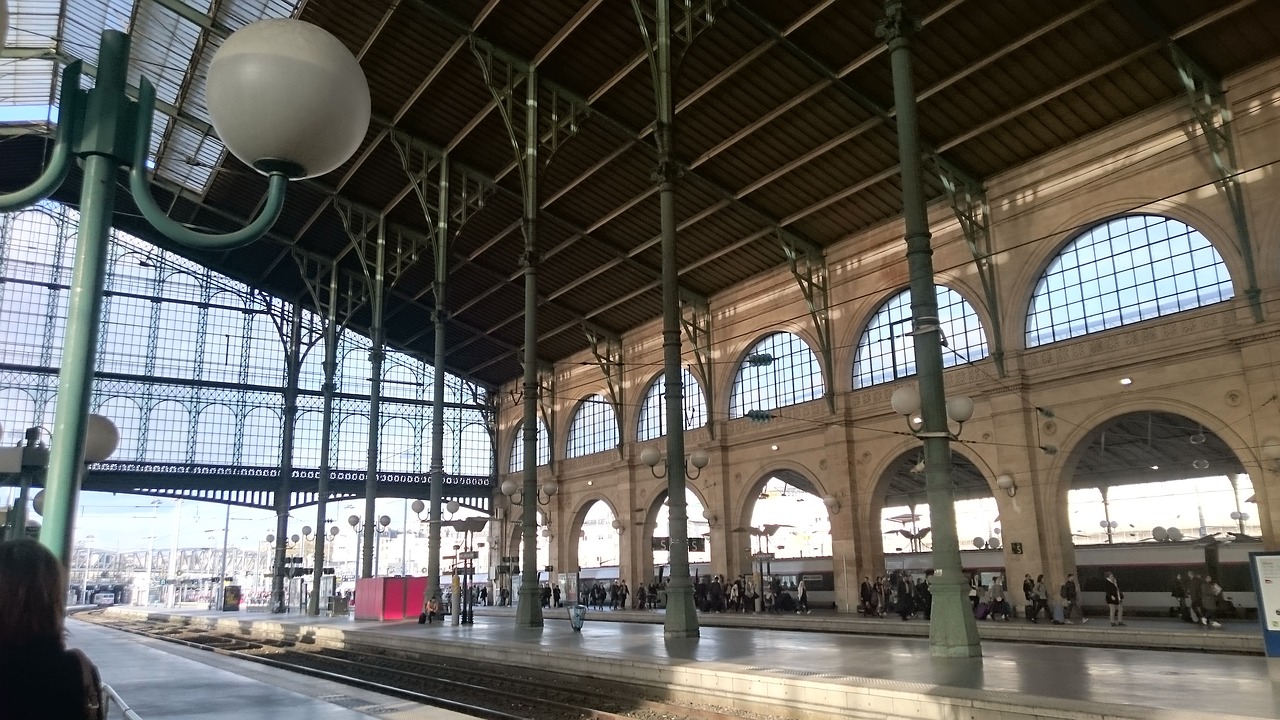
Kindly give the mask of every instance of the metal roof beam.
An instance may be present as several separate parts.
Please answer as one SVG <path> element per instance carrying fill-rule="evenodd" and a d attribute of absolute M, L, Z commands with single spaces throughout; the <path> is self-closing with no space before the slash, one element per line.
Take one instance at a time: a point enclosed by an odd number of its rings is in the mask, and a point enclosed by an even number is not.
<path fill-rule="evenodd" d="M 737 198 L 733 192 L 710 179 L 691 171 L 686 173 L 686 178 L 697 182 L 706 189 L 723 198 L 731 200 L 734 204 L 761 219 L 773 229 L 780 231 L 789 236 L 796 236 L 796 242 L 812 246 L 819 246 L 811 239 L 782 226 L 777 218 L 753 203 Z M 411 0 L 418 5 L 435 15 L 458 31 L 470 35 L 475 43 L 486 48 L 506 61 L 516 66 L 530 67 L 530 63 L 511 52 L 480 37 L 468 28 L 468 24 L 458 19 L 450 12 L 436 6 L 428 0 Z M 642 132 L 631 128 L 616 118 L 592 106 L 592 115 L 629 140 L 639 140 L 643 138 Z M 590 102 L 575 92 L 552 81 L 540 79 L 541 84 L 560 93 L 566 97 L 590 107 Z M 637 145 L 656 162 L 658 158 L 658 150 L 653 144 L 637 141 Z"/>

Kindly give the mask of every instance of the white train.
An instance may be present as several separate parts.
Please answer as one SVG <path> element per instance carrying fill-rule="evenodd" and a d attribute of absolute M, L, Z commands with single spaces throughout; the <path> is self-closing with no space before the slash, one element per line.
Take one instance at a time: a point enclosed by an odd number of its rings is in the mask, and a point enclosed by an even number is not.
<path fill-rule="evenodd" d="M 1175 574 L 1194 570 L 1201 574 L 1209 570 L 1223 589 L 1227 614 L 1234 608 L 1243 611 L 1256 609 L 1256 598 L 1248 562 L 1248 552 L 1263 550 L 1261 542 L 1243 541 L 1208 544 L 1186 541 L 1079 546 L 1075 551 L 1078 578 L 1084 606 L 1097 608 L 1103 606 L 1103 573 L 1109 569 L 1115 574 L 1125 594 L 1126 613 L 1166 615 L 1178 603 L 1171 596 Z M 805 579 L 812 606 L 834 606 L 836 599 L 832 557 L 776 559 L 766 564 L 764 574 L 776 579 L 784 589 L 794 589 L 801 578 Z M 960 556 L 965 572 L 978 572 L 984 585 L 990 584 L 996 575 L 1005 574 L 1003 550 L 963 550 Z M 914 577 L 926 574 L 932 568 L 932 555 L 928 553 L 896 553 L 884 555 L 886 567 L 880 574 L 905 570 Z M 619 577 L 617 566 L 582 569 L 579 574 L 580 583 L 585 587 L 596 582 L 608 584 Z M 845 595 L 856 600 L 861 579 L 849 573 L 843 580 L 848 583 Z M 691 575 L 704 576 L 711 574 L 706 563 L 691 563 Z M 1018 598 L 1021 588 L 1021 577 L 1006 580 L 1011 587 L 1011 598 Z M 1054 594 L 1065 578 L 1046 577 Z"/>

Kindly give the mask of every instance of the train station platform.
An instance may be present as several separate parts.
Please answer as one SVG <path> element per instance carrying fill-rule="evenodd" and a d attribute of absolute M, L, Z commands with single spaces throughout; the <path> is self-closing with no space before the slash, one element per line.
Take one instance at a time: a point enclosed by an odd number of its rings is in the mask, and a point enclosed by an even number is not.
<path fill-rule="evenodd" d="M 193 718 L 235 718 L 249 720 L 351 720 L 373 716 L 403 720 L 463 720 L 469 716 L 306 676 L 175 644 L 134 635 L 71 619 L 67 624 L 67 646 L 83 649 L 99 668 L 103 679 L 144 720 L 189 720 Z M 121 717 L 117 709 L 110 717 Z"/>
<path fill-rule="evenodd" d="M 592 677 L 620 679 L 664 690 L 670 698 L 745 707 L 765 714 L 840 709 L 849 717 L 964 718 L 1009 720 L 1027 718 L 1113 719 L 1280 718 L 1280 683 L 1271 680 L 1267 658 L 1250 654 L 1099 647 L 1082 644 L 1048 644 L 1055 633 L 1073 633 L 1082 641 L 1098 632 L 1129 636 L 1135 645 L 1163 633 L 1248 637 L 1247 624 L 1215 630 L 1175 629 L 1173 621 L 1140 620 L 1118 629 L 1096 619 L 1084 627 L 1017 622 L 982 625 L 983 658 L 956 660 L 933 659 L 925 637 L 887 634 L 891 625 L 928 632 L 923 621 L 784 615 L 704 616 L 699 639 L 665 639 L 660 612 L 591 611 L 582 632 L 572 632 L 564 609 L 547 610 L 544 628 L 517 628 L 510 608 L 478 608 L 474 624 L 355 621 L 351 619 L 204 611 L 170 611 L 120 607 L 107 612 L 125 617 L 150 616 L 196 627 L 211 627 L 249 635 L 304 639 L 308 642 L 459 656 L 500 665 L 548 667 Z M 831 631 L 833 622 L 882 624 L 878 634 Z M 998 633 L 1018 633 L 1017 640 L 992 637 Z M 1026 633 L 1040 633 L 1045 640 L 1037 643 Z M 744 627 L 724 626 L 731 621 L 749 623 Z"/>

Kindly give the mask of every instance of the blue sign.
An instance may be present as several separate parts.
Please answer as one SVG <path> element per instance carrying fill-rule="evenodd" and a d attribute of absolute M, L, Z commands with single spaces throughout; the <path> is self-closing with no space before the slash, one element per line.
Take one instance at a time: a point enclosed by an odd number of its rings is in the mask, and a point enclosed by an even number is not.
<path fill-rule="evenodd" d="M 1262 627 L 1265 650 L 1267 657 L 1280 658 L 1280 552 L 1251 552 L 1249 557 L 1257 601 L 1259 617 Z"/>

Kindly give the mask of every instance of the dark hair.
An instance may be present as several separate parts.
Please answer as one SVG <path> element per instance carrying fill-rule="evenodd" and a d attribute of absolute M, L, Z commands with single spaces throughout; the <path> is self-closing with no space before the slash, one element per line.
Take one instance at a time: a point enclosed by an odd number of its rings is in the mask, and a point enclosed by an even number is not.
<path fill-rule="evenodd" d="M 60 561 L 46 548 L 33 540 L 20 539 L 0 544 L 0 651 L 26 646 L 34 642 L 52 640 L 62 647 L 66 596 L 66 574 Z"/>

